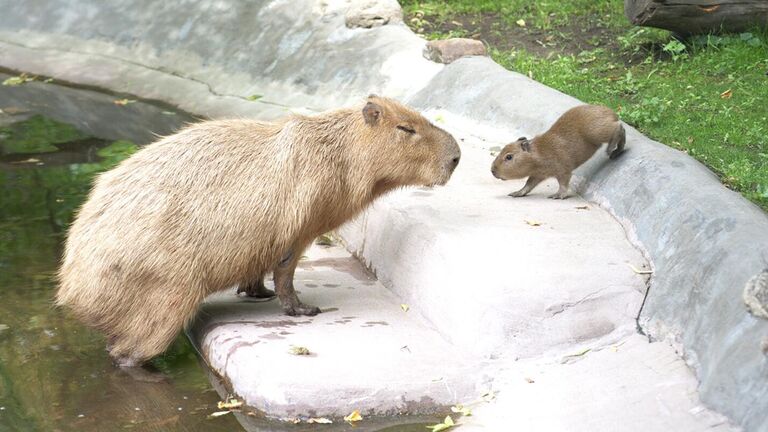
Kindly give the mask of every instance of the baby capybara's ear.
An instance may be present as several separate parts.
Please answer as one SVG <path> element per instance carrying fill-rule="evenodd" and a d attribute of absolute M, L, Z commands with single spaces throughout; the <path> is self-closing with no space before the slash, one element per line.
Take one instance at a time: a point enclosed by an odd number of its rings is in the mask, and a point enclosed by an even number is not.
<path fill-rule="evenodd" d="M 530 146 L 531 142 L 525 137 L 521 137 L 519 140 L 521 149 L 526 152 L 530 152 L 531 150 Z"/>
<path fill-rule="evenodd" d="M 362 113 L 366 123 L 370 125 L 375 125 L 380 121 L 382 114 L 382 107 L 374 102 L 369 101 L 365 106 L 362 111 Z"/>

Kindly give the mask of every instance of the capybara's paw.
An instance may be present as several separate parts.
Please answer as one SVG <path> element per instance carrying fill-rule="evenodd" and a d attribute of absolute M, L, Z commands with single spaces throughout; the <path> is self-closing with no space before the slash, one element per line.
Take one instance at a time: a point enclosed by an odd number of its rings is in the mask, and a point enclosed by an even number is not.
<path fill-rule="evenodd" d="M 118 367 L 125 368 L 130 368 L 139 367 L 143 364 L 141 361 L 133 357 L 129 356 L 121 356 L 119 357 L 113 357 L 113 361 Z"/>
<path fill-rule="evenodd" d="M 265 287 L 257 285 L 242 285 L 238 287 L 236 295 L 243 293 L 245 293 L 247 297 L 258 298 L 271 298 L 276 295 L 274 291 L 270 290 Z"/>
<path fill-rule="evenodd" d="M 285 313 L 290 316 L 298 316 L 302 315 L 309 316 L 313 316 L 322 312 L 319 307 L 299 303 L 298 305 L 294 306 L 284 306 L 283 308 Z"/>
<path fill-rule="evenodd" d="M 522 190 L 519 190 L 508 194 L 508 196 L 513 197 L 522 197 L 526 195 L 528 193 Z"/>
<path fill-rule="evenodd" d="M 569 198 L 568 194 L 566 193 L 556 193 L 554 194 L 549 196 L 548 198 L 553 199 L 565 199 Z"/>

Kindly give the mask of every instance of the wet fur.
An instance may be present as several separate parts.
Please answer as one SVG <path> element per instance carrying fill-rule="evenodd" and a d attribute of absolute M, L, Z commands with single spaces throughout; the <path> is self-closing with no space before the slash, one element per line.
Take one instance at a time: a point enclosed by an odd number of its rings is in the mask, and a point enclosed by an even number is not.
<path fill-rule="evenodd" d="M 504 180 L 529 177 L 523 188 L 509 195 L 516 197 L 525 196 L 537 185 L 546 178 L 555 177 L 558 181 L 560 190 L 549 198 L 563 199 L 568 197 L 568 187 L 573 170 L 588 160 L 604 143 L 608 143 L 606 150 L 611 159 L 618 157 L 624 150 L 626 138 L 625 131 L 617 116 L 610 108 L 594 105 L 581 105 L 567 111 L 544 133 L 529 140 L 524 137 L 504 147 L 492 164 L 492 175 Z"/>
<path fill-rule="evenodd" d="M 256 281 L 271 270 L 281 277 L 280 301 L 288 314 L 316 314 L 320 309 L 301 304 L 293 291 L 293 271 L 301 253 L 316 236 L 333 229 L 358 214 L 380 195 L 400 186 L 445 184 L 459 160 L 459 149 L 454 139 L 416 112 L 392 100 L 371 96 L 365 105 L 366 113 L 359 106 L 310 117 L 297 115 L 272 123 L 249 120 L 203 121 L 144 148 L 112 170 L 100 175 L 70 229 L 60 270 L 57 304 L 67 306 L 84 322 L 104 332 L 110 341 L 110 355 L 123 365 L 136 365 L 164 351 L 194 314 L 206 295 L 246 281 Z M 396 127 L 403 125 L 416 131 L 412 135 Z"/>

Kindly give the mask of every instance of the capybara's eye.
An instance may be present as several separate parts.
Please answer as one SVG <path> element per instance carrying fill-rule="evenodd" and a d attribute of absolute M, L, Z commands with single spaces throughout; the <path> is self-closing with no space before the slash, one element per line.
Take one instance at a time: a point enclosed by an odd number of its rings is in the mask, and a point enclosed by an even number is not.
<path fill-rule="evenodd" d="M 512 154 L 508 154 L 505 156 L 505 160 L 507 161 L 511 161 L 513 159 L 513 155 Z"/>
<path fill-rule="evenodd" d="M 398 129 L 410 134 L 414 134 L 415 132 L 415 130 L 407 126 L 403 125 L 398 125 L 397 128 Z"/>

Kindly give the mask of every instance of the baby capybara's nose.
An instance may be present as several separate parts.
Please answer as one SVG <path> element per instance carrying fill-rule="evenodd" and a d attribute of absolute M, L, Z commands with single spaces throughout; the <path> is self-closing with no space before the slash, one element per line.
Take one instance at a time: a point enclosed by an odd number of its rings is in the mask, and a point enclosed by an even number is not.
<path fill-rule="evenodd" d="M 459 164 L 460 158 L 461 157 L 456 157 L 452 159 L 453 166 L 454 168 Z"/>

